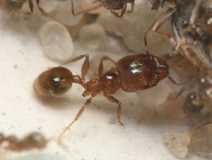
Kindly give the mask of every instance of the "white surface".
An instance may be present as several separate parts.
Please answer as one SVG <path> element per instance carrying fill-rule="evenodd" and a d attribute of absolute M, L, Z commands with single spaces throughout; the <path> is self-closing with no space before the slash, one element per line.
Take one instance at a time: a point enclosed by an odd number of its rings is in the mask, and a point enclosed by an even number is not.
<path fill-rule="evenodd" d="M 31 34 L 30 30 L 22 24 L 10 21 L 10 19 L 4 17 L 2 12 L 0 12 L 0 76 L 1 80 L 0 87 L 1 90 L 0 95 L 0 131 L 6 134 L 16 134 L 19 136 L 24 135 L 31 131 L 40 131 L 44 133 L 49 137 L 54 137 L 73 119 L 80 106 L 84 101 L 80 94 L 82 90 L 79 86 L 74 86 L 61 102 L 42 103 L 33 95 L 32 84 L 37 75 L 48 68 L 57 65 L 49 60 L 43 55 L 41 47 L 36 34 Z M 123 116 L 125 128 L 115 123 L 116 106 L 100 98 L 89 106 L 83 115 L 73 128 L 71 134 L 65 140 L 66 145 L 68 145 L 71 158 L 78 160 L 168 160 L 176 160 L 168 151 L 163 144 L 162 139 L 163 133 L 178 128 L 178 125 L 165 120 L 160 120 L 160 117 L 153 120 L 148 120 L 148 115 L 146 115 L 146 121 L 142 121 L 143 112 L 147 106 L 142 105 L 142 101 L 146 101 L 146 97 L 150 97 L 151 92 L 143 92 L 143 96 L 139 97 L 134 94 L 129 94 L 125 93 L 118 96 L 123 105 Z M 69 65 L 73 71 L 77 71 L 79 67 L 78 65 Z M 154 102 L 154 97 L 150 100 Z"/>

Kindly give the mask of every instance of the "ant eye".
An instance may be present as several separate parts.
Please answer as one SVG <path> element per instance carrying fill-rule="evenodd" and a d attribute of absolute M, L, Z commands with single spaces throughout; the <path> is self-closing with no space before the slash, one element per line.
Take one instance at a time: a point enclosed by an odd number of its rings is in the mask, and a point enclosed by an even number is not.
<path fill-rule="evenodd" d="M 63 79 L 62 77 L 56 76 L 58 77 L 53 77 L 51 80 L 53 87 L 57 88 L 58 87 L 60 86 L 61 82 Z"/>

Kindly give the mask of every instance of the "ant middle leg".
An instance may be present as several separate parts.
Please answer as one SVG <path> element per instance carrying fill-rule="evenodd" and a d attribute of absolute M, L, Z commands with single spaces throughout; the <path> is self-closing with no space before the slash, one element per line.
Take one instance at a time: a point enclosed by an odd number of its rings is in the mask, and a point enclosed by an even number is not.
<path fill-rule="evenodd" d="M 33 0 L 32 2 L 32 0 L 28 0 L 29 8 L 31 12 L 32 14 L 34 10 Z"/>
<path fill-rule="evenodd" d="M 80 11 L 76 11 L 75 9 L 74 0 L 71 0 L 71 6 L 72 14 L 75 16 L 85 13 L 86 13 L 93 10 L 97 9 L 103 6 L 104 5 L 100 2 L 96 1 L 95 2 L 91 4 L 86 7 L 84 7 L 80 9 L 78 10 Z"/>
<path fill-rule="evenodd" d="M 121 119 L 122 109 L 121 102 L 119 100 L 112 96 L 109 96 L 105 95 L 105 96 L 110 102 L 115 103 L 118 105 L 117 112 L 117 119 L 118 123 L 122 126 L 124 126 L 124 124 Z"/>
<path fill-rule="evenodd" d="M 101 58 L 98 68 L 98 75 L 99 77 L 102 76 L 104 69 L 104 61 L 109 61 L 110 62 L 115 66 L 116 66 L 116 62 L 114 60 L 107 56 L 105 56 Z"/>
<path fill-rule="evenodd" d="M 167 13 L 163 14 L 155 21 L 153 23 L 145 32 L 144 35 L 144 43 L 147 48 L 148 46 L 147 38 L 150 31 L 152 31 L 158 33 L 162 36 L 169 40 L 173 46 L 176 46 L 176 43 L 174 39 L 171 35 L 170 33 L 164 32 L 163 32 L 159 30 L 164 23 L 171 17 L 176 10 L 174 9 L 167 11 Z"/>
<path fill-rule="evenodd" d="M 72 59 L 67 61 L 65 64 L 72 63 L 80 60 L 84 58 L 85 58 L 85 59 L 81 68 L 81 79 L 84 80 L 85 80 L 85 76 L 86 76 L 89 69 L 90 68 L 89 55 L 85 54 L 83 55 L 81 55 L 76 57 Z"/>
<path fill-rule="evenodd" d="M 57 139 L 57 142 L 60 144 L 62 144 L 62 140 L 65 134 L 69 131 L 70 133 L 71 128 L 76 121 L 79 120 L 80 117 L 84 111 L 87 105 L 88 106 L 92 101 L 92 97 L 88 99 L 87 99 L 85 103 L 84 104 L 77 113 L 73 121 L 70 122 L 60 134 Z"/>

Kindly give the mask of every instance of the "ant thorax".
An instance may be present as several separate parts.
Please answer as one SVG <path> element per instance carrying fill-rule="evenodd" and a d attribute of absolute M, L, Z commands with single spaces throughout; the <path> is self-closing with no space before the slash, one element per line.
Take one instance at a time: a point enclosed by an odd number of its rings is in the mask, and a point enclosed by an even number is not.
<path fill-rule="evenodd" d="M 84 84 L 85 90 L 83 94 L 83 96 L 87 96 L 89 95 L 93 97 L 101 93 L 104 95 L 109 95 L 113 94 L 120 89 L 121 85 L 119 75 L 117 71 L 109 70 L 109 71 L 100 76 L 99 78 L 93 79 L 89 81 Z"/>

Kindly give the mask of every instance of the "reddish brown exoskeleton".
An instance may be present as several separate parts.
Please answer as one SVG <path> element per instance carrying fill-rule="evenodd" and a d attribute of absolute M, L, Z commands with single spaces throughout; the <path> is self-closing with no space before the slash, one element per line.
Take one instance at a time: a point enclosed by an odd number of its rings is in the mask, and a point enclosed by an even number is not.
<path fill-rule="evenodd" d="M 85 97 L 89 97 L 84 104 L 80 109 L 75 118 L 64 130 L 61 135 L 59 139 L 69 130 L 75 121 L 77 121 L 85 109 L 86 106 L 91 103 L 92 99 L 96 96 L 100 94 L 107 98 L 110 102 L 118 104 L 117 114 L 117 118 L 119 123 L 123 125 L 121 118 L 121 102 L 113 96 L 117 91 L 121 89 L 127 92 L 134 92 L 150 88 L 156 86 L 159 82 L 161 80 L 169 76 L 169 68 L 165 61 L 158 57 L 148 54 L 138 54 L 124 57 L 117 61 L 117 62 L 106 56 L 102 58 L 98 67 L 98 77 L 87 81 L 85 79 L 86 74 L 89 68 L 89 57 L 86 55 L 82 55 L 72 60 L 72 62 L 80 59 L 85 58 L 84 62 L 81 69 L 81 76 L 72 74 L 72 72 L 66 68 L 62 67 L 56 67 L 48 70 L 40 74 L 34 84 L 34 88 L 36 93 L 41 96 L 56 96 L 61 94 L 67 91 L 72 85 L 72 83 L 76 83 L 82 86 L 85 90 L 82 95 Z M 109 71 L 104 72 L 104 64 L 105 60 L 111 62 L 114 66 Z"/>
<path fill-rule="evenodd" d="M 133 12 L 134 8 L 135 0 L 97 0 L 90 4 L 89 4 L 84 8 L 79 9 L 79 11 L 75 11 L 74 2 L 74 0 L 71 0 L 72 6 L 72 14 L 74 15 L 78 15 L 82 13 L 84 13 L 97 9 L 101 7 L 103 7 L 111 11 L 114 15 L 118 17 L 122 17 L 126 12 Z M 127 11 L 127 4 L 130 4 L 131 6 L 130 10 Z"/>

